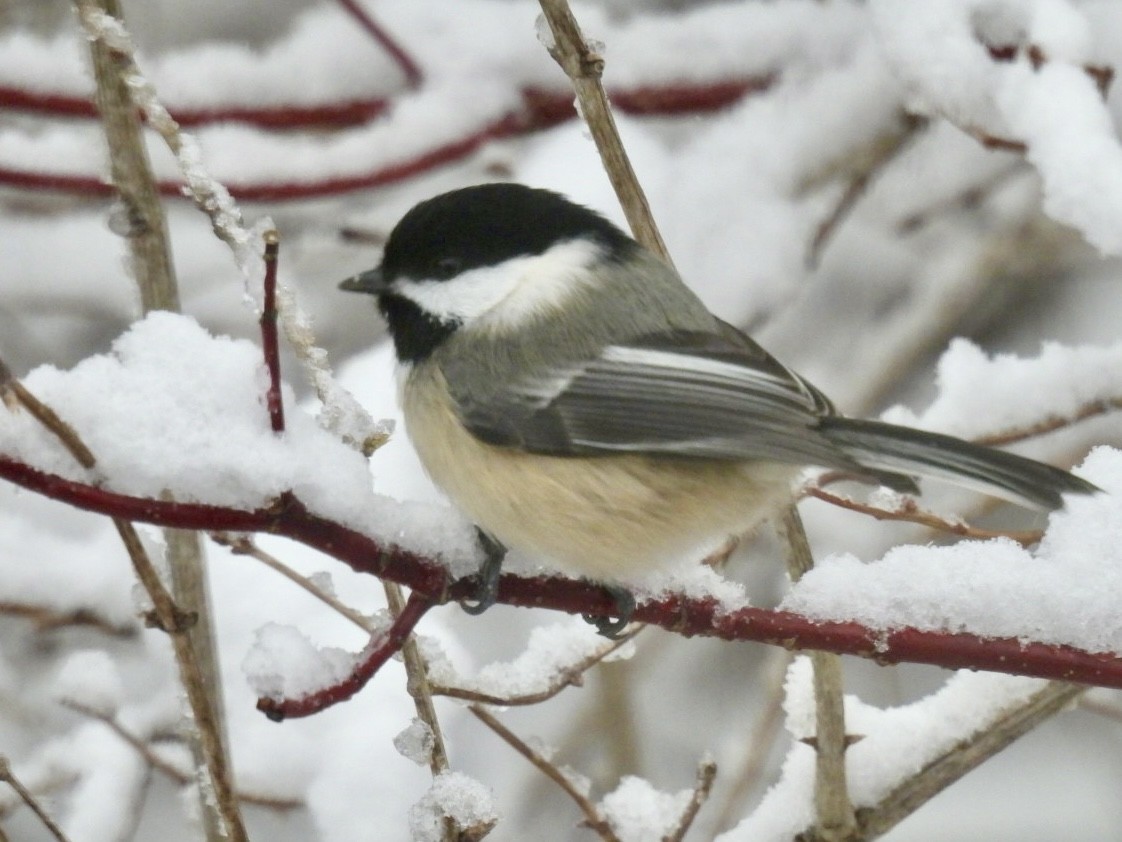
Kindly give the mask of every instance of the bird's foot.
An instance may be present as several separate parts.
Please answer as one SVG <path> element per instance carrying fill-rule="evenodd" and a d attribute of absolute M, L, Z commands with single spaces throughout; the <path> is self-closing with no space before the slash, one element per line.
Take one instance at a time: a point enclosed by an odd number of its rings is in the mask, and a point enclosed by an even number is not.
<path fill-rule="evenodd" d="M 600 635 L 613 640 L 619 639 L 623 631 L 630 622 L 636 606 L 636 601 L 632 593 L 622 586 L 612 584 L 598 583 L 611 594 L 615 604 L 615 611 L 609 616 L 590 614 L 582 614 L 583 620 L 595 626 Z"/>

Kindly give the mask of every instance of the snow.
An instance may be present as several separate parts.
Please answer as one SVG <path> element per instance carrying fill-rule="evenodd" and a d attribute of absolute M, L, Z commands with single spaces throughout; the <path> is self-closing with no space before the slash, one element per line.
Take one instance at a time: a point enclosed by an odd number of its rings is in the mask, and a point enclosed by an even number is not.
<path fill-rule="evenodd" d="M 1106 254 L 1122 254 L 1122 149 L 1100 92 L 1094 81 L 1081 67 L 1049 61 L 1035 72 L 1024 66 L 1010 67 L 999 93 L 998 105 L 1013 132 L 1028 144 L 1027 158 L 1039 171 L 1043 184 L 1045 211 L 1054 218 L 1075 227 L 1094 245 Z"/>
<path fill-rule="evenodd" d="M 486 786 L 460 772 L 446 771 L 436 776 L 430 789 L 410 810 L 410 829 L 414 842 L 438 842 L 445 838 L 443 819 L 451 818 L 456 826 L 466 831 L 475 829 L 477 837 L 481 835 L 479 830 L 495 823 L 498 819 L 490 792 Z"/>
<path fill-rule="evenodd" d="M 55 682 L 56 691 L 60 700 L 80 700 L 83 706 L 108 715 L 113 715 L 122 703 L 124 696 L 124 687 L 117 666 L 106 652 L 97 650 L 78 651 L 68 657 L 59 670 Z"/>
<path fill-rule="evenodd" d="M 959 672 L 940 689 L 915 703 L 882 709 L 865 704 L 853 696 L 845 696 L 846 733 L 861 736 L 846 752 L 847 778 L 852 803 L 856 808 L 873 806 L 904 779 L 981 730 L 1007 710 L 1017 707 L 1045 686 L 1046 682 L 1028 678 Z M 721 842 L 777 842 L 789 840 L 813 824 L 815 764 L 814 748 L 797 741 L 787 756 L 778 782 L 770 789 L 753 815 L 717 839 Z M 797 658 L 788 670 L 785 699 L 786 727 L 796 741 L 815 734 L 812 672 L 809 657 Z"/>
<path fill-rule="evenodd" d="M 156 498 L 166 491 L 179 501 L 197 501 L 243 509 L 257 509 L 289 490 L 316 512 L 393 543 L 420 538 L 409 546 L 425 554 L 475 558 L 474 536 L 468 526 L 443 512 L 398 503 L 374 494 L 365 459 L 318 426 L 311 417 L 299 411 L 287 413 L 287 433 L 273 436 L 263 404 L 263 380 L 260 350 L 249 342 L 210 336 L 190 318 L 155 311 L 114 342 L 112 354 L 90 357 L 67 373 L 47 365 L 28 375 L 24 384 L 72 425 L 98 459 L 97 473 L 115 492 Z M 67 452 L 26 413 L 0 413 L 0 452 L 48 471 L 77 479 L 87 478 Z M 291 390 L 284 390 L 285 403 L 293 403 Z M 427 530 L 413 528 L 427 520 Z"/>
<path fill-rule="evenodd" d="M 430 760 L 435 741 L 434 735 L 429 725 L 419 718 L 414 718 L 408 727 L 397 735 L 393 741 L 394 748 L 404 757 L 421 766 L 427 766 Z"/>
<path fill-rule="evenodd" d="M 321 689 L 338 684 L 349 675 L 356 663 L 355 655 L 337 647 L 316 647 L 296 628 L 271 622 L 259 629 L 255 646 L 247 652 L 243 664 L 243 671 L 250 685 L 259 696 L 274 699 L 299 699 Z"/>
<path fill-rule="evenodd" d="M 1122 651 L 1122 622 L 1117 609 L 1122 586 L 1122 522 L 1117 495 L 1122 492 L 1122 451 L 1102 446 L 1092 452 L 1077 472 L 1108 492 L 1091 496 L 1068 496 L 1065 508 L 1050 515 L 1047 535 L 1036 550 L 1028 550 L 1007 539 L 961 542 L 949 547 L 909 545 L 896 547 L 878 561 L 865 563 L 848 554 L 824 558 L 785 596 L 782 607 L 816 619 L 855 620 L 877 629 L 912 628 L 972 633 L 984 637 L 1012 638 L 1068 645 L 1094 652 Z"/>
<path fill-rule="evenodd" d="M 587 623 L 576 617 L 569 617 L 559 622 L 534 628 L 517 658 L 508 662 L 494 662 L 483 667 L 473 676 L 461 674 L 453 666 L 450 661 L 431 649 L 426 651 L 430 665 L 430 678 L 436 683 L 460 688 L 503 699 L 543 693 L 579 664 L 612 647 Z"/>
<path fill-rule="evenodd" d="M 617 788 L 602 799 L 600 805 L 605 817 L 622 842 L 661 842 L 676 825 L 689 803 L 692 794 L 690 790 L 684 790 L 674 794 L 660 792 L 644 779 L 629 775 L 622 778 Z"/>
<path fill-rule="evenodd" d="M 954 339 L 939 359 L 935 380 L 939 395 L 920 413 L 898 405 L 883 415 L 884 420 L 969 438 L 1021 429 L 1050 418 L 1074 418 L 1078 412 L 1100 402 L 1107 402 L 1119 396 L 1118 384 L 1122 375 L 1122 345 L 1096 346 L 1071 346 L 1045 342 L 1037 356 L 1027 357 L 1006 353 L 989 354 L 967 339 Z"/>

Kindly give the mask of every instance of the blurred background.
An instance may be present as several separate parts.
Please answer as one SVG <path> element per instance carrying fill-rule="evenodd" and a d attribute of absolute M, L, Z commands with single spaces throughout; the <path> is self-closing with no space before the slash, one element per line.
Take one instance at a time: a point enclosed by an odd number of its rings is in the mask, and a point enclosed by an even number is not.
<path fill-rule="evenodd" d="M 605 0 L 574 7 L 587 35 L 603 43 L 606 82 L 626 145 L 679 271 L 716 314 L 744 328 L 853 415 L 875 415 L 900 402 L 919 413 L 936 394 L 936 363 L 952 337 L 967 337 L 989 353 L 1038 354 L 1044 343 L 1106 345 L 1117 342 L 1122 317 L 1120 264 L 1044 213 L 1040 178 L 1025 150 L 995 127 L 941 118 L 900 76 L 874 2 Z M 373 305 L 336 291 L 338 280 L 377 263 L 384 238 L 402 213 L 424 197 L 481 181 L 512 180 L 553 188 L 624 223 L 586 130 L 575 118 L 569 84 L 536 38 L 537 4 L 526 0 L 365 0 L 362 7 L 410 58 L 418 73 L 384 47 L 343 4 L 327 0 L 121 0 L 141 65 L 166 105 L 198 139 L 207 165 L 231 190 L 249 221 L 271 216 L 282 237 L 280 277 L 305 306 L 341 380 L 378 417 L 396 417 L 391 356 Z M 164 640 L 136 625 L 129 568 L 106 522 L 0 486 L 0 690 L 0 749 L 79 839 L 199 839 L 178 789 L 102 724 L 57 704 L 59 695 L 83 692 L 68 676 L 93 653 L 118 687 L 118 718 L 164 752 L 181 704 Z M 0 355 L 19 376 L 40 365 L 69 367 L 109 345 L 140 313 L 118 209 L 105 182 L 108 157 L 92 97 L 87 43 L 64 0 L 0 0 Z M 691 787 L 697 762 L 708 752 L 721 766 L 717 784 L 688 839 L 710 839 L 748 814 L 776 777 L 788 744 L 778 710 L 787 653 L 759 645 L 683 639 L 652 629 L 639 636 L 633 657 L 603 665 L 552 701 L 499 714 L 522 737 L 556 747 L 555 761 L 587 777 L 597 797 L 634 774 L 669 792 Z M 269 622 L 293 624 L 318 643 L 359 649 L 364 641 L 348 625 L 268 570 L 208 546 L 235 768 L 244 787 L 297 805 L 248 808 L 251 837 L 259 839 L 408 840 L 408 811 L 429 785 L 428 773 L 394 751 L 392 740 L 414 716 L 399 664 L 393 664 L 353 701 L 310 720 L 274 725 L 256 713 L 241 667 L 257 628 Z M 891 840 L 1122 840 L 1122 701 L 1099 690 L 1088 705 L 1051 721 L 944 793 L 889 834 Z M 453 701 L 437 700 L 453 766 L 492 787 L 502 820 L 489 839 L 591 839 L 571 801 Z M 257 318 L 238 268 L 201 213 L 178 194 L 176 164 L 156 139 L 149 151 L 162 184 L 182 309 L 213 332 L 257 339 Z M 519 654 L 532 627 L 566 618 L 500 606 L 475 619 L 451 605 L 421 625 L 465 672 Z M 813 502 L 802 507 L 817 556 L 846 551 L 873 560 L 897 543 L 943 540 L 918 528 L 877 522 Z M 880 707 L 911 703 L 943 685 L 944 671 L 845 660 L 847 690 Z M 770 534 L 745 541 L 725 570 L 761 605 L 777 603 L 786 585 L 782 562 Z M 400 432 L 370 463 L 378 492 L 440 504 Z M 1070 467 L 1095 443 L 1122 445 L 1122 426 L 1110 414 L 1025 445 L 1023 452 Z M 339 596 L 368 614 L 382 605 L 381 588 L 296 545 L 273 541 L 268 548 L 305 573 L 327 571 Z M 1087 21 L 1086 65 L 1122 65 L 1122 4 L 1056 4 Z M 974 36 L 996 61 L 1028 47 L 1017 17 L 1033 3 L 977 3 Z M 13 840 L 50 839 L 26 809 L 2 792 L 3 825 Z M 1025 517 L 940 492 L 931 503 L 1004 525 Z M 314 413 L 316 401 L 298 363 L 286 353 L 285 376 Z M 1122 118 L 1122 92 L 1105 91 L 1111 120 Z M 69 622 L 82 610 L 100 619 L 94 626 Z"/>

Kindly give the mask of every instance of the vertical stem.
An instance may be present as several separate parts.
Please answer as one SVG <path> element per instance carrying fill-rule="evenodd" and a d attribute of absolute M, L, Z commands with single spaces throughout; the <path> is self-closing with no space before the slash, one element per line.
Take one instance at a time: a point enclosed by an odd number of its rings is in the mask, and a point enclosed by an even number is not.
<path fill-rule="evenodd" d="M 410 634 L 403 643 L 401 651 L 408 678 L 408 690 L 413 699 L 418 718 L 427 725 L 432 736 L 433 744 L 429 756 L 430 771 L 434 778 L 449 769 L 449 762 L 442 732 L 436 713 L 427 674 L 427 666 L 416 642 L 414 635 Z M 396 619 L 406 607 L 400 585 L 384 579 L 383 586 L 391 613 Z M 445 817 L 443 824 L 444 842 L 457 842 L 459 835 L 458 827 L 451 817 Z"/>
<path fill-rule="evenodd" d="M 853 838 L 856 831 L 855 814 L 848 795 L 845 761 L 847 742 L 844 714 L 843 683 L 840 656 L 823 652 L 812 651 L 808 654 L 812 663 L 816 713 L 816 769 L 815 802 L 817 821 L 817 838 L 824 840 L 840 840 Z M 813 567 L 813 559 L 797 509 L 792 505 L 783 512 L 780 529 L 788 549 L 788 568 L 792 580 L 796 581 Z"/>
<path fill-rule="evenodd" d="M 134 277 L 139 287 L 143 312 L 159 309 L 178 311 L 180 306 L 168 242 L 166 220 L 142 135 L 139 115 L 131 99 L 122 71 L 122 59 L 104 40 L 94 39 L 89 42 L 97 87 L 96 100 L 108 143 L 112 179 L 123 207 L 125 235 L 129 242 Z M 119 0 L 82 0 L 83 4 L 94 7 L 119 20 L 122 16 Z"/>
<path fill-rule="evenodd" d="M 125 235 L 130 249 L 132 273 L 138 287 L 144 314 L 157 310 L 180 311 L 180 300 L 173 267 L 166 219 L 145 145 L 138 110 L 132 100 L 126 78 L 130 60 L 113 49 L 102 37 L 90 39 L 91 57 L 97 86 L 96 101 L 106 135 L 112 176 L 123 210 Z M 188 729 L 187 738 L 197 769 L 214 769 L 214 750 L 221 754 L 220 763 L 223 769 L 229 768 L 220 675 L 202 545 L 197 532 L 168 529 L 164 531 L 173 597 L 180 611 L 198 618 L 185 637 L 194 653 L 211 716 L 206 718 L 216 731 L 209 738 L 199 731 L 206 724 L 197 717 L 194 726 Z M 207 841 L 214 842 L 229 838 L 220 806 L 200 787 L 200 804 Z M 76 0 L 80 16 L 98 10 L 121 22 L 123 14 L 118 0 Z M 204 745 L 208 740 L 216 744 L 209 752 Z"/>
<path fill-rule="evenodd" d="M 540 6 L 553 35 L 554 42 L 547 50 L 570 79 L 579 102 L 582 115 L 589 128 L 605 169 L 626 216 L 629 227 L 638 241 L 668 262 L 671 258 L 655 222 L 648 203 L 622 143 L 601 79 L 605 60 L 586 43 L 566 0 L 540 0 Z"/>

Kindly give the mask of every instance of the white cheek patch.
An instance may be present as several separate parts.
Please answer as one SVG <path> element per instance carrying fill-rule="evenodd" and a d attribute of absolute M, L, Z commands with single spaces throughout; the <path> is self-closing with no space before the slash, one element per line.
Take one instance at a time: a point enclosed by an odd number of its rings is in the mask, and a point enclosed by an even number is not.
<path fill-rule="evenodd" d="M 393 287 L 398 294 L 415 302 L 425 311 L 443 321 L 507 327 L 518 326 L 543 311 L 561 306 L 569 296 L 590 282 L 587 270 L 602 258 L 603 247 L 587 240 L 574 240 L 555 245 L 540 255 L 515 257 L 497 265 L 469 270 L 447 281 L 399 279 Z"/>

